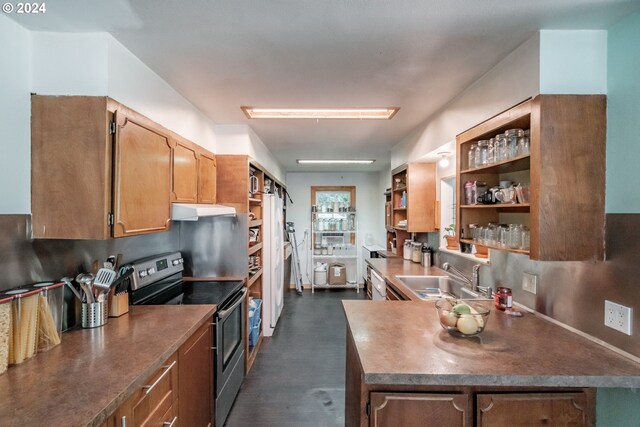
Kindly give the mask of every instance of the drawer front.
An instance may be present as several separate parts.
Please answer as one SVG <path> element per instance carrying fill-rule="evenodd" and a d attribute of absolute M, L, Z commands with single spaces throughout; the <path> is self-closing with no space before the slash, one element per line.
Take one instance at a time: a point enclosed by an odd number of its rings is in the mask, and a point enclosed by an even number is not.
<path fill-rule="evenodd" d="M 179 421 L 178 412 L 178 400 L 176 400 L 162 416 L 156 421 L 151 425 L 155 427 L 177 427 L 181 425 Z"/>
<path fill-rule="evenodd" d="M 178 376 L 177 355 L 174 355 L 167 360 L 163 366 L 150 376 L 143 387 L 134 393 L 132 400 L 132 408 L 131 410 L 133 427 L 144 427 L 155 426 L 172 405 L 177 398 L 178 386 Z"/>
<path fill-rule="evenodd" d="M 477 399 L 477 426 L 493 426 L 497 427 L 521 425 L 540 426 L 592 426 L 590 407 L 587 402 L 587 396 L 583 393 L 524 393 L 502 394 L 478 394 Z"/>
<path fill-rule="evenodd" d="M 375 392 L 370 394 L 371 413 L 369 423 L 369 427 L 392 427 L 396 426 L 411 427 L 435 426 L 452 427 L 467 427 L 472 425 L 472 419 L 471 415 L 472 409 L 470 395 L 466 394 L 405 393 L 387 392 Z"/>

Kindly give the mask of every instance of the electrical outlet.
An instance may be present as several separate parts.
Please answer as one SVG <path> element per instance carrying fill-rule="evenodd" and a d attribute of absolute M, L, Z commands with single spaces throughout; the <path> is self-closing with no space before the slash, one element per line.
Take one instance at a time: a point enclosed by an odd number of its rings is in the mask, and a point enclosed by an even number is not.
<path fill-rule="evenodd" d="M 522 285 L 522 289 L 533 294 L 537 294 L 537 280 L 538 276 L 532 273 L 524 272 L 523 274 Z"/>
<path fill-rule="evenodd" d="M 605 301 L 604 324 L 609 327 L 631 336 L 632 308 L 628 307 L 606 300 Z"/>

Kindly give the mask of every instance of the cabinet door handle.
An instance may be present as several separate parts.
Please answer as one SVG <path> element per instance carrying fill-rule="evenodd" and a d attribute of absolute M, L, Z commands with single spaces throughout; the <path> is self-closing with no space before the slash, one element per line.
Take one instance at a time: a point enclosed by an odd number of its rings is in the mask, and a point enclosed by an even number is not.
<path fill-rule="evenodd" d="M 127 427 L 127 423 L 126 416 L 122 416 L 121 419 L 121 427 Z"/>
<path fill-rule="evenodd" d="M 173 427 L 178 418 L 176 415 L 171 422 L 163 422 L 163 426 L 169 427 Z"/>
<path fill-rule="evenodd" d="M 159 376 L 153 384 L 142 386 L 145 390 L 145 395 L 148 395 L 152 390 L 170 371 L 175 365 L 178 361 L 173 361 L 170 365 L 161 367 L 165 370 L 160 376 Z"/>

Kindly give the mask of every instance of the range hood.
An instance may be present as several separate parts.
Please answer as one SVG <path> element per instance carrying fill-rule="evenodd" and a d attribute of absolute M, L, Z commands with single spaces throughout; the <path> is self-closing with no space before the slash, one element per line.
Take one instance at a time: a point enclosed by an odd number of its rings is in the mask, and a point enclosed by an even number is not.
<path fill-rule="evenodd" d="M 235 208 L 223 205 L 213 204 L 195 204 L 173 203 L 172 206 L 172 220 L 177 221 L 197 221 L 200 217 L 223 216 L 235 216 L 236 212 Z"/>

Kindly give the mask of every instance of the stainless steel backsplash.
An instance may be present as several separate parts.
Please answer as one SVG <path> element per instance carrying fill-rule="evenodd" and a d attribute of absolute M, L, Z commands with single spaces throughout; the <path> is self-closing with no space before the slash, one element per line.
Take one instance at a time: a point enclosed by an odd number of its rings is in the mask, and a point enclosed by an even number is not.
<path fill-rule="evenodd" d="M 246 273 L 246 253 L 247 241 L 246 230 L 246 215 L 239 215 L 238 219 L 210 218 L 202 218 L 195 223 L 176 222 L 168 232 L 99 241 L 79 240 L 33 240 L 30 236 L 30 215 L 0 215 L 0 291 L 39 281 L 55 280 L 65 276 L 75 277 L 78 273 L 90 270 L 93 260 L 97 259 L 102 262 L 111 254 L 122 253 L 124 263 L 160 253 L 183 250 L 187 269 L 193 267 L 192 256 L 198 257 L 205 262 L 200 264 L 201 268 L 209 263 L 211 269 L 221 272 L 234 272 L 240 262 Z M 224 270 L 227 264 L 231 265 L 233 271 Z M 245 252 L 237 253 L 239 247 Z M 186 236 L 181 243 L 181 234 Z M 207 259 L 204 254 L 211 251 Z M 244 225 L 244 229 L 237 224 Z"/>
<path fill-rule="evenodd" d="M 174 227 L 168 232 L 100 241 L 82 240 L 34 240 L 30 238 L 30 215 L 0 215 L 0 271 L 2 275 L 0 283 L 0 290 L 11 288 L 38 281 L 59 279 L 64 276 L 74 276 L 80 272 L 89 271 L 93 260 L 97 259 L 102 262 L 111 254 L 122 253 L 124 263 L 147 256 L 163 252 L 179 250 L 179 227 Z"/>
<path fill-rule="evenodd" d="M 490 265 L 481 267 L 481 284 L 487 286 L 506 286 L 512 288 L 515 301 L 634 355 L 640 357 L 640 289 L 640 214 L 606 214 L 606 262 L 543 262 L 530 260 L 527 256 L 494 250 L 490 251 Z M 628 336 L 604 326 L 604 303 L 605 299 L 633 308 L 632 336 Z M 447 261 L 470 275 L 474 261 L 444 253 L 438 253 L 438 266 Z M 537 295 L 522 290 L 523 271 L 538 275 Z"/>

